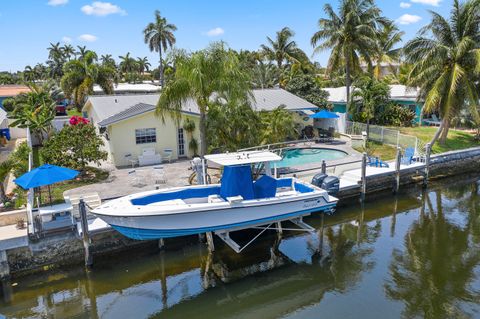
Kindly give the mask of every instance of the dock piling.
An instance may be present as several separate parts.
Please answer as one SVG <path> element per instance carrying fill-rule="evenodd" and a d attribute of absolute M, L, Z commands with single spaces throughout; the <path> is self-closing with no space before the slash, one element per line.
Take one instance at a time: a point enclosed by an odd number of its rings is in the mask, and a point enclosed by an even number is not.
<path fill-rule="evenodd" d="M 93 256 L 90 251 L 90 242 L 87 217 L 86 209 L 86 205 L 83 199 L 80 199 L 79 204 L 79 208 L 82 230 L 82 237 L 85 253 L 85 266 L 90 268 L 93 264 Z"/>
<path fill-rule="evenodd" d="M 427 187 L 428 183 L 429 175 L 430 157 L 431 153 L 431 144 L 429 143 L 428 142 L 425 146 L 426 157 L 425 162 L 425 167 L 423 183 L 423 187 Z"/>
<path fill-rule="evenodd" d="M 397 147 L 396 159 L 395 166 L 395 182 L 393 190 L 393 193 L 397 193 L 399 191 L 400 183 L 400 173 L 401 155 L 401 148 L 399 147 Z"/>
<path fill-rule="evenodd" d="M 361 194 L 360 201 L 363 203 L 365 199 L 366 189 L 366 176 L 367 158 L 367 153 L 363 153 L 362 161 L 361 174 Z"/>

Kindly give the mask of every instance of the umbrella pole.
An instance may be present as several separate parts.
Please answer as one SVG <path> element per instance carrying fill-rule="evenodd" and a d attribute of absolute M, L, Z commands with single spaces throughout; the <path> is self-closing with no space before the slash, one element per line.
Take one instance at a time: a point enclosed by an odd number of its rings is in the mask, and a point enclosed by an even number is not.
<path fill-rule="evenodd" d="M 52 204 L 52 198 L 50 185 L 46 186 L 48 187 L 48 191 L 49 195 L 50 207 Z"/>

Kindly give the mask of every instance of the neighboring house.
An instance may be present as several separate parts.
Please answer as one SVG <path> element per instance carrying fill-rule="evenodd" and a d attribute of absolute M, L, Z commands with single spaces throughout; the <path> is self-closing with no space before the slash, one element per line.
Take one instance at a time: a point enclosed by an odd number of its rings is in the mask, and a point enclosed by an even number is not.
<path fill-rule="evenodd" d="M 165 149 L 173 149 L 172 159 L 189 158 L 195 154 L 188 147 L 191 138 L 183 129 L 183 122 L 187 117 L 195 122 L 196 128 L 193 136 L 200 144 L 199 131 L 199 112 L 197 104 L 192 100 L 187 101 L 182 109 L 181 118 L 179 123 L 166 114 L 164 122 L 155 115 L 155 110 L 160 94 L 132 94 L 128 95 L 114 95 L 90 96 L 83 108 L 83 113 L 97 128 L 104 140 L 106 150 L 109 154 L 109 160 L 117 166 L 124 166 L 129 165 L 127 154 L 132 154 L 133 157 L 138 157 L 145 148 L 155 148 L 157 153 L 162 154 Z M 252 101 L 252 107 L 258 111 L 270 111 L 283 104 L 286 109 L 295 112 L 295 120 L 304 125 L 308 121 L 313 122 L 307 117 L 318 107 L 301 98 L 282 89 L 268 89 L 264 90 L 253 90 L 254 101 Z"/>
<path fill-rule="evenodd" d="M 420 122 L 421 113 L 423 106 L 423 101 L 417 101 L 419 92 L 418 89 L 401 85 L 389 85 L 390 89 L 390 100 L 413 111 L 416 115 L 415 120 L 416 123 Z M 346 86 L 341 87 L 333 88 L 322 88 L 329 93 L 328 102 L 329 104 L 333 105 L 333 112 L 346 113 L 347 109 Z M 355 90 L 352 86 L 351 91 Z"/>
<path fill-rule="evenodd" d="M 147 83 L 132 84 L 130 83 L 119 83 L 114 85 L 114 93 L 118 95 L 119 94 L 139 94 L 158 93 L 160 90 L 160 86 Z M 93 91 L 93 95 L 104 95 L 104 93 L 100 86 L 94 84 Z"/>
<path fill-rule="evenodd" d="M 30 90 L 27 86 L 21 85 L 0 85 L 0 108 L 3 108 L 3 101 L 7 98 L 15 97 L 17 95 L 21 93 L 29 92 Z"/>
<path fill-rule="evenodd" d="M 380 65 L 380 78 L 382 78 L 389 75 L 395 75 L 399 73 L 400 68 L 401 64 L 398 62 L 391 62 L 389 63 L 385 62 L 381 62 Z M 361 63 L 360 65 L 361 69 L 365 72 L 369 72 L 367 63 Z M 372 68 L 375 68 L 377 65 L 376 61 L 372 64 Z"/>

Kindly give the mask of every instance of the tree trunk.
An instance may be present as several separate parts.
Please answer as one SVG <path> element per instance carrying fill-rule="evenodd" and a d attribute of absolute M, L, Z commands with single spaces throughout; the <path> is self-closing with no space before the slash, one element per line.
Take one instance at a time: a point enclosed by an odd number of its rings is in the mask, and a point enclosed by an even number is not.
<path fill-rule="evenodd" d="M 160 44 L 159 49 L 159 59 L 160 57 L 159 64 L 159 82 L 162 89 L 163 89 L 164 81 L 163 63 L 162 56 L 162 49 Z"/>
<path fill-rule="evenodd" d="M 444 145 L 446 142 L 450 125 L 450 121 L 446 119 L 445 118 L 442 122 L 444 125 L 444 127 L 441 135 L 439 140 L 440 144 Z"/>
<path fill-rule="evenodd" d="M 206 117 L 205 110 L 202 110 L 202 107 L 200 110 L 200 120 L 199 124 L 200 138 L 200 156 L 203 157 L 207 152 L 206 130 Z"/>
<path fill-rule="evenodd" d="M 347 105 L 349 105 L 350 101 L 350 95 L 351 77 L 350 62 L 350 58 L 348 54 L 346 54 L 345 57 L 345 73 L 346 79 L 345 77 L 346 91 Z"/>
<path fill-rule="evenodd" d="M 445 125 L 445 121 L 442 121 L 440 126 L 439 127 L 437 131 L 433 137 L 430 143 L 431 147 L 433 147 L 433 146 L 439 137 L 443 130 Z"/>

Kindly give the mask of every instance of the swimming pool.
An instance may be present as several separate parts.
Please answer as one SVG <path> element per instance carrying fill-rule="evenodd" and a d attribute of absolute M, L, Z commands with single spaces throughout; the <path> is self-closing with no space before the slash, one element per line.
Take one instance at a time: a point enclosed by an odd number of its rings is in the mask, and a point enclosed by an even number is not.
<path fill-rule="evenodd" d="M 301 165 L 315 163 L 321 164 L 322 160 L 334 160 L 343 158 L 348 155 L 347 153 L 339 150 L 320 148 L 293 148 L 284 150 L 281 154 L 283 158 L 280 162 L 277 163 L 277 167 L 288 167 Z"/>

